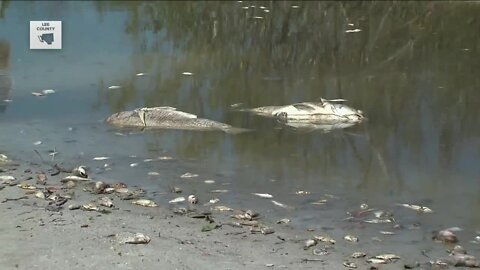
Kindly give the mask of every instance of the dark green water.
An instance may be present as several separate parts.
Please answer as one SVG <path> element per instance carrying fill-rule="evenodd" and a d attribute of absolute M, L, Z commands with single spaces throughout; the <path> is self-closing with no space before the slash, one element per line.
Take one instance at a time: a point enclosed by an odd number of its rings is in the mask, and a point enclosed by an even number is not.
<path fill-rule="evenodd" d="M 0 151 L 17 158 L 38 161 L 32 150 L 37 149 L 49 159 L 48 150 L 57 149 L 55 160 L 88 165 L 103 178 L 122 181 L 161 191 L 174 184 L 196 193 L 204 202 L 215 196 L 206 192 L 212 189 L 230 189 L 229 193 L 217 195 L 226 204 L 257 208 L 273 217 L 293 217 L 295 224 L 313 226 L 341 224 L 346 212 L 365 202 L 374 207 L 392 209 L 405 220 L 425 224 L 425 232 L 447 226 L 461 226 L 472 236 L 480 227 L 480 121 L 480 38 L 480 4 L 476 2 L 209 2 L 77 2 L 73 1 L 55 2 L 2 1 L 0 9 L 0 35 L 3 51 L 8 51 L 1 64 L 0 97 L 14 101 L 0 104 Z M 346 98 L 350 106 L 363 110 L 368 119 L 366 123 L 340 131 L 329 132 L 295 132 L 266 119 L 228 110 L 231 104 L 243 103 L 248 107 L 285 104 L 321 98 Z M 216 132 L 166 131 L 138 132 L 125 136 L 114 135 L 119 131 L 103 125 L 103 119 L 113 113 L 142 106 L 173 106 L 200 116 L 255 130 L 249 133 L 233 135 Z M 29 20 L 63 20 L 63 49 L 59 51 L 29 51 L 28 28 Z M 418 216 L 394 206 L 399 202 L 426 204 L 435 210 L 434 215 Z M 271 193 L 275 200 L 295 207 L 294 211 L 276 207 L 268 200 L 252 197 L 251 192 Z M 340 197 L 323 207 L 309 204 L 327 193 Z M 177 160 L 145 163 L 142 159 L 171 155 Z M 45 89 L 55 89 L 55 94 L 38 98 L 30 94 Z M 191 180 L 178 177 L 185 172 L 199 173 L 200 177 Z M 307 190 L 317 194 L 304 197 L 293 195 L 296 190 Z M 110 156 L 109 161 L 92 161 L 94 156 Z M 166 203 L 171 195 L 158 195 L 157 200 Z M 147 176 L 148 171 L 159 171 L 160 177 Z M 203 184 L 204 179 L 215 179 L 214 185 Z M 115 91 L 107 88 L 112 85 L 123 86 Z M 109 163 L 111 170 L 103 170 L 103 163 Z"/>

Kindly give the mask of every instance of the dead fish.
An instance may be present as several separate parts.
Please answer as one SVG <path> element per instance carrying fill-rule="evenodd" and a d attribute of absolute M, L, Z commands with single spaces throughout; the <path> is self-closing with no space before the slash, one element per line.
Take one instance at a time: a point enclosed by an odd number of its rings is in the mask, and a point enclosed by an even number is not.
<path fill-rule="evenodd" d="M 278 224 L 287 224 L 291 222 L 291 220 L 287 218 L 283 218 L 285 219 L 281 219 L 275 222 Z"/>
<path fill-rule="evenodd" d="M 312 250 L 312 254 L 318 256 L 322 256 L 330 254 L 328 253 L 330 252 L 326 249 L 328 248 L 319 248 L 321 249 L 316 248 Z"/>
<path fill-rule="evenodd" d="M 73 204 L 72 204 L 68 206 L 68 209 L 71 210 L 76 210 L 81 208 L 81 205 Z"/>
<path fill-rule="evenodd" d="M 153 201 L 148 199 L 140 199 L 132 201 L 132 203 L 138 205 L 146 207 L 155 207 L 159 206 Z"/>
<path fill-rule="evenodd" d="M 193 204 L 197 204 L 198 203 L 198 199 L 195 195 L 191 194 L 193 195 L 189 195 L 187 199 L 189 203 Z"/>
<path fill-rule="evenodd" d="M 16 185 L 22 189 L 33 190 L 37 189 L 37 187 L 35 187 L 35 186 L 28 183 L 23 183 Z"/>
<path fill-rule="evenodd" d="M 44 94 L 39 92 L 34 92 L 30 93 L 34 96 L 40 97 L 38 96 L 44 96 Z"/>
<path fill-rule="evenodd" d="M 216 182 L 213 180 L 208 179 L 204 181 L 204 183 L 209 184 L 213 184 Z"/>
<path fill-rule="evenodd" d="M 157 172 L 148 172 L 147 174 L 150 176 L 158 176 L 161 174 Z"/>
<path fill-rule="evenodd" d="M 314 239 L 319 241 L 322 242 L 333 244 L 337 243 L 335 242 L 337 241 L 332 238 L 328 236 L 314 236 Z"/>
<path fill-rule="evenodd" d="M 73 175 L 69 175 L 71 176 L 67 176 L 62 179 L 61 182 L 75 181 L 79 182 L 77 181 L 89 181 L 93 179 L 85 178 Z"/>
<path fill-rule="evenodd" d="M 115 192 L 115 188 L 111 187 L 107 187 L 106 189 L 105 187 L 104 193 L 106 194 L 110 194 L 114 192 Z"/>
<path fill-rule="evenodd" d="M 351 235 L 346 235 L 345 237 L 344 235 L 344 240 L 348 241 L 349 242 L 357 242 L 360 240 L 356 237 Z"/>
<path fill-rule="evenodd" d="M 348 268 L 353 269 L 357 268 L 357 265 L 355 263 L 346 261 L 342 263 L 344 264 L 343 265 Z"/>
<path fill-rule="evenodd" d="M 264 235 L 266 235 L 274 233 L 276 231 L 273 228 L 269 227 L 262 227 L 260 230 L 260 232 Z"/>
<path fill-rule="evenodd" d="M 317 243 L 318 242 L 314 239 L 309 239 L 304 242 L 304 246 L 303 249 L 306 250 L 313 246 L 315 246 Z"/>
<path fill-rule="evenodd" d="M 99 161 L 106 160 L 110 159 L 110 157 L 102 156 L 98 157 L 94 157 L 93 160 Z"/>
<path fill-rule="evenodd" d="M 215 198 L 211 199 L 210 199 L 208 203 L 205 205 L 209 205 L 218 203 L 220 200 L 221 199 Z"/>
<path fill-rule="evenodd" d="M 273 198 L 273 195 L 265 193 L 250 193 L 253 195 L 263 198 Z"/>
<path fill-rule="evenodd" d="M 373 224 L 385 223 L 389 223 L 393 222 L 393 219 L 382 219 L 374 218 L 376 219 L 363 220 L 363 222 Z"/>
<path fill-rule="evenodd" d="M 480 262 L 474 256 L 465 254 L 456 254 L 454 255 L 447 257 L 449 258 L 439 260 L 441 261 L 454 266 L 457 267 L 464 267 L 479 268 L 480 266 Z"/>
<path fill-rule="evenodd" d="M 434 231 L 433 233 L 432 240 L 448 243 L 454 243 L 458 242 L 458 238 L 457 237 L 451 230 L 447 229 L 439 231 Z"/>
<path fill-rule="evenodd" d="M 187 172 L 180 176 L 182 178 L 194 178 L 200 176 L 197 174 L 195 174 Z"/>
<path fill-rule="evenodd" d="M 369 208 L 368 204 L 363 203 L 363 204 L 360 205 L 360 209 L 365 210 Z"/>
<path fill-rule="evenodd" d="M 93 203 L 88 203 L 81 206 L 82 210 L 89 211 L 97 211 L 99 210 L 98 206 Z"/>
<path fill-rule="evenodd" d="M 274 200 L 271 200 L 272 203 L 277 206 L 284 208 L 291 208 L 290 206 L 286 205 Z"/>
<path fill-rule="evenodd" d="M 12 181 L 17 179 L 13 176 L 7 175 L 1 175 L 0 178 L 0 182 L 1 180 L 3 184 L 4 183 L 8 181 Z"/>
<path fill-rule="evenodd" d="M 101 181 L 97 181 L 95 184 L 93 191 L 98 194 L 102 194 L 104 191 L 108 186 L 108 185 Z"/>
<path fill-rule="evenodd" d="M 212 210 L 217 211 L 222 211 L 220 212 L 227 211 L 233 211 L 233 209 L 225 206 L 216 206 L 212 208 Z"/>
<path fill-rule="evenodd" d="M 212 190 L 209 192 L 214 193 L 226 193 L 230 191 L 228 190 Z"/>
<path fill-rule="evenodd" d="M 313 202 L 310 204 L 317 205 L 323 205 L 327 203 L 329 201 L 326 199 L 320 199 L 320 200 Z"/>
<path fill-rule="evenodd" d="M 113 86 L 109 86 L 108 89 L 112 90 L 119 89 L 122 87 L 117 85 L 111 85 Z"/>
<path fill-rule="evenodd" d="M 177 197 L 177 198 L 170 200 L 169 203 L 178 203 L 183 202 L 185 201 L 185 197 Z"/>
<path fill-rule="evenodd" d="M 84 178 L 88 178 L 88 173 L 87 175 L 86 167 L 84 166 L 79 166 L 77 167 L 72 170 L 72 174 L 79 177 Z"/>
<path fill-rule="evenodd" d="M 399 203 L 397 205 L 414 210 L 418 212 L 425 213 L 433 213 L 433 210 L 427 207 L 423 206 L 416 205 L 412 204 Z"/>
<path fill-rule="evenodd" d="M 98 202 L 100 205 L 111 208 L 112 206 L 113 208 L 113 202 L 110 198 L 106 197 L 103 197 L 99 199 Z"/>
<path fill-rule="evenodd" d="M 374 257 L 374 258 L 383 260 L 388 261 L 393 261 L 401 258 L 400 257 L 400 256 L 393 254 L 381 254 Z"/>
<path fill-rule="evenodd" d="M 395 235 L 396 233 L 395 232 L 387 231 L 381 231 L 378 233 L 385 235 Z"/>
<path fill-rule="evenodd" d="M 195 74 L 191 72 L 184 72 L 181 74 L 186 75 L 190 76 Z"/>
<path fill-rule="evenodd" d="M 354 258 L 362 258 L 366 256 L 366 253 L 362 252 L 355 252 L 349 257 Z"/>
<path fill-rule="evenodd" d="M 136 233 L 132 236 L 125 237 L 123 242 L 127 244 L 146 244 L 150 242 L 151 240 L 151 238 L 141 233 Z"/>
<path fill-rule="evenodd" d="M 387 262 L 386 260 L 382 259 L 375 258 L 371 258 L 367 260 L 368 263 L 379 264 L 386 264 Z"/>

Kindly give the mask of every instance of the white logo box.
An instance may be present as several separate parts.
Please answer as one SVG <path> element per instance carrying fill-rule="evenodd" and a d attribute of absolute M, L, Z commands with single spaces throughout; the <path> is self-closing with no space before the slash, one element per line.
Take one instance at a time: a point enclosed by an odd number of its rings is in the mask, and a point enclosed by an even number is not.
<path fill-rule="evenodd" d="M 30 49 L 62 49 L 62 21 L 30 21 Z"/>

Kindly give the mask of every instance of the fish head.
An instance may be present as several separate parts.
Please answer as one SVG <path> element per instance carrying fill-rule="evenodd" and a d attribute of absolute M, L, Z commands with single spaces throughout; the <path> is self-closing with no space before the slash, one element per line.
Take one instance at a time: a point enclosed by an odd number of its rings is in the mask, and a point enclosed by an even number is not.
<path fill-rule="evenodd" d="M 133 111 L 125 111 L 117 113 L 116 113 L 112 115 L 106 119 L 106 122 L 112 125 L 119 126 L 130 126 L 134 127 L 139 126 L 144 126 L 140 116 L 140 111 L 136 110 L 131 110 Z"/>
<path fill-rule="evenodd" d="M 355 109 L 345 105 L 341 104 L 334 104 L 334 110 L 333 108 L 334 114 L 335 114 L 341 117 L 343 117 L 349 120 L 350 121 L 356 122 L 360 122 L 364 120 L 365 118 L 363 111 Z"/>

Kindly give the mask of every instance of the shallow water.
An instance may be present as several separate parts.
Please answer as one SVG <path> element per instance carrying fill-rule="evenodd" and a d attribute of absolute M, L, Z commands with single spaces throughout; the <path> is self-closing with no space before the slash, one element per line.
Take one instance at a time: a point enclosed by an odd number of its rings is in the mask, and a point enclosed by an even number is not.
<path fill-rule="evenodd" d="M 0 105 L 0 151 L 15 158 L 41 162 L 33 150 L 37 149 L 45 160 L 52 160 L 48 150 L 57 150 L 54 161 L 91 166 L 94 177 L 142 186 L 153 192 L 157 200 L 165 203 L 174 196 L 165 193 L 170 185 L 180 186 L 188 193 L 197 193 L 204 202 L 218 196 L 224 204 L 247 208 L 252 207 L 272 218 L 291 217 L 295 225 L 311 227 L 332 227 L 359 230 L 343 220 L 347 212 L 366 202 L 373 207 L 392 210 L 401 222 L 422 224 L 422 232 L 453 226 L 464 227 L 466 237 L 473 237 L 480 228 L 480 182 L 480 127 L 477 122 L 480 112 L 479 41 L 478 37 L 480 4 L 474 2 L 454 3 L 351 3 L 301 2 L 296 9 L 291 2 L 262 2 L 152 2 L 6 2 L 0 6 L 0 38 L 9 57 L 2 57 L 1 78 L 13 80 L 12 88 L 0 84 L 1 98 L 13 100 Z M 247 107 L 279 105 L 321 98 L 347 98 L 347 104 L 364 111 L 369 121 L 356 126 L 331 132 L 291 130 L 264 118 L 230 110 L 230 104 L 242 103 Z M 112 113 L 143 106 L 171 106 L 211 119 L 254 130 L 248 133 L 233 135 L 217 132 L 117 130 L 104 124 L 103 120 Z M 41 19 L 63 20 L 63 49 L 59 51 L 28 50 L 28 21 Z M 419 215 L 395 206 L 399 202 L 424 204 L 436 210 L 433 215 Z M 254 197 L 251 192 L 270 193 L 278 201 L 295 208 L 285 209 L 276 206 L 268 200 Z M 359 228 L 366 235 L 374 235 L 382 224 Z M 43 97 L 34 97 L 30 93 L 53 88 L 56 93 Z M 147 162 L 142 160 L 167 155 L 175 159 Z M 321 207 L 310 203 L 323 198 L 330 200 Z M 199 174 L 198 178 L 179 178 L 186 172 Z M 228 193 L 208 194 L 213 189 L 229 189 Z M 294 195 L 299 189 L 314 193 L 307 196 Z M 94 156 L 109 156 L 107 161 L 92 161 Z M 204 184 L 205 179 L 215 179 L 215 184 Z M 112 85 L 120 85 L 121 89 L 107 89 Z M 159 172 L 159 176 L 146 175 L 152 171 Z M 338 199 L 332 199 L 324 194 L 336 195 Z M 348 33 L 353 28 L 361 31 Z"/>

